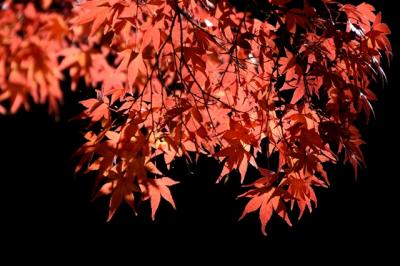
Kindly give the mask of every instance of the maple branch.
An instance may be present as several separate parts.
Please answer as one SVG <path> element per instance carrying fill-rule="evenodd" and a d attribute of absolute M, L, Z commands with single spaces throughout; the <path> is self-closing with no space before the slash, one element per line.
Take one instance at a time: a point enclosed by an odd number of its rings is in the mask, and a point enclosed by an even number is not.
<path fill-rule="evenodd" d="M 182 56 L 179 58 L 181 65 L 181 73 L 182 71 L 182 64 L 184 64 L 186 68 L 192 77 L 194 81 L 200 90 L 202 94 L 204 102 L 204 105 L 206 109 L 206 111 L 211 123 L 211 125 L 215 133 L 217 134 L 217 131 L 210 113 L 208 107 L 207 102 L 204 91 L 201 85 L 200 85 L 188 64 L 184 56 L 183 52 L 181 52 Z M 183 40 L 183 32 L 182 21 L 180 17 L 179 18 L 180 28 L 180 32 L 181 36 L 180 37 L 180 41 L 181 47 L 184 47 Z M 183 80 L 182 73 L 181 76 L 182 82 L 184 82 Z M 222 143 L 219 138 L 217 138 L 220 143 Z M 188 92 L 192 94 L 189 88 Z M 197 109 L 197 105 L 196 103 L 196 107 Z"/>
<path fill-rule="evenodd" d="M 199 25 L 195 22 L 193 20 L 190 16 L 190 15 L 186 13 L 183 9 L 180 8 L 176 0 L 174 0 L 176 5 L 175 6 L 175 7 L 179 14 L 183 15 L 189 23 L 207 35 L 215 44 L 221 48 L 226 51 L 226 47 L 221 44 L 222 40 L 223 39 L 220 39 L 216 36 L 212 34 L 208 31 Z"/>

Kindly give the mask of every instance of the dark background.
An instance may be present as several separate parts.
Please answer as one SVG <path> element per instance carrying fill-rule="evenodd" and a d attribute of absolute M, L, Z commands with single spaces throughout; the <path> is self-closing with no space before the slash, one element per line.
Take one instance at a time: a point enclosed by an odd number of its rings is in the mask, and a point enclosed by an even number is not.
<path fill-rule="evenodd" d="M 368 145 L 363 146 L 368 168 L 361 171 L 356 181 L 350 166 L 333 168 L 330 174 L 332 185 L 330 189 L 318 190 L 319 204 L 312 214 L 306 213 L 299 223 L 293 216 L 294 227 L 290 228 L 275 216 L 267 227 L 268 237 L 262 236 L 257 215 L 250 215 L 240 222 L 236 222 L 246 201 L 235 199 L 242 190 L 238 178 L 230 180 L 226 185 L 214 185 L 218 169 L 213 161 L 201 160 L 198 165 L 188 168 L 177 162 L 174 178 L 183 182 L 173 188 L 177 211 L 162 201 L 155 222 L 151 221 L 148 201 L 142 205 L 138 218 L 124 205 L 110 223 L 106 223 L 107 209 L 106 199 L 90 202 L 94 176 L 73 176 L 74 161 L 69 158 L 82 142 L 82 124 L 68 120 L 80 110 L 76 102 L 81 93 L 67 93 L 64 106 L 58 123 L 48 116 L 45 107 L 34 107 L 31 112 L 21 112 L 13 116 L 0 116 L 0 194 L 1 242 L 14 251 L 31 250 L 40 247 L 46 255 L 50 247 L 73 255 L 81 251 L 92 257 L 125 257 L 133 262 L 139 258 L 151 260 L 192 255 L 192 260 L 186 262 L 193 264 L 200 259 L 207 260 L 213 256 L 223 259 L 258 259 L 266 263 L 272 259 L 285 261 L 319 261 L 323 258 L 327 261 L 337 260 L 345 262 L 351 260 L 358 262 L 377 258 L 381 263 L 396 260 L 395 251 L 399 248 L 398 211 L 399 145 L 398 116 L 399 100 L 397 96 L 400 83 L 399 36 L 397 1 L 372 1 L 383 14 L 383 18 L 391 26 L 394 57 L 390 68 L 386 67 L 390 85 L 375 90 L 381 99 L 374 104 L 377 118 L 361 130 Z M 102 253 L 102 249 L 109 250 L 123 247 L 125 251 Z M 150 256 L 144 256 L 144 251 L 150 252 Z"/>

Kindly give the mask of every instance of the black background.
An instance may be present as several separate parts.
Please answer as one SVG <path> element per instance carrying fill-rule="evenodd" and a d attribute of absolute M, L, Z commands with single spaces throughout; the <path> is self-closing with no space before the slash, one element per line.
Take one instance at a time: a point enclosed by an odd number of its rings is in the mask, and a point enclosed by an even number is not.
<path fill-rule="evenodd" d="M 183 182 L 173 188 L 177 211 L 162 201 L 155 222 L 151 221 L 148 203 L 140 207 L 140 215 L 136 218 L 127 206 L 123 206 L 110 223 L 106 223 L 107 209 L 106 199 L 90 202 L 93 183 L 93 176 L 73 176 L 74 161 L 69 158 L 82 142 L 82 124 L 67 120 L 80 109 L 76 103 L 81 93 L 67 93 L 64 106 L 58 123 L 48 116 L 44 107 L 34 107 L 31 112 L 21 112 L 13 116 L 0 116 L 0 202 L 1 232 L 0 241 L 13 251 L 32 250 L 38 247 L 47 248 L 35 255 L 48 254 L 49 247 L 74 255 L 81 251 L 94 258 L 104 258 L 125 257 L 133 262 L 139 259 L 165 259 L 193 255 L 188 263 L 193 264 L 200 259 L 211 260 L 212 256 L 224 259 L 258 259 L 266 263 L 272 259 L 284 261 L 330 261 L 335 259 L 345 262 L 350 259 L 358 262 L 375 258 L 383 262 L 397 259 L 394 253 L 399 246 L 398 211 L 399 146 L 398 115 L 399 102 L 397 90 L 400 84 L 399 36 L 397 1 L 372 1 L 383 14 L 383 18 L 391 26 L 394 57 L 390 68 L 386 67 L 390 85 L 376 90 L 380 98 L 375 105 L 377 119 L 361 129 L 367 144 L 363 146 L 368 168 L 360 171 L 359 178 L 355 181 L 351 167 L 335 167 L 330 174 L 332 185 L 330 189 L 318 190 L 319 204 L 312 214 L 306 213 L 299 223 L 293 216 L 294 227 L 290 228 L 276 216 L 268 225 L 268 237 L 262 236 L 257 215 L 250 215 L 240 222 L 236 222 L 246 201 L 236 200 L 236 196 L 242 191 L 238 178 L 230 180 L 226 185 L 214 185 L 218 169 L 213 161 L 201 160 L 199 164 L 188 169 L 177 163 L 175 178 Z M 124 251 L 109 252 L 122 247 Z"/>

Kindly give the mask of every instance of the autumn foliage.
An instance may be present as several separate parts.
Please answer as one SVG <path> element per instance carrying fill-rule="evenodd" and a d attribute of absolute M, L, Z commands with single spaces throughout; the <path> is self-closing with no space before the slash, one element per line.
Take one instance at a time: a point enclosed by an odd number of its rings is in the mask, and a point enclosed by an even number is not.
<path fill-rule="evenodd" d="M 310 212 L 317 203 L 314 187 L 328 187 L 329 181 L 325 166 L 341 161 L 353 165 L 356 176 L 358 167 L 364 163 L 360 145 L 364 144 L 355 121 L 368 121 L 373 111 L 371 102 L 377 99 L 371 88 L 373 82 L 386 79 L 381 63 L 390 61 L 391 47 L 387 36 L 390 30 L 370 3 L 354 5 L 331 0 L 259 0 L 245 1 L 211 0 L 165 0 L 9 1 L 3 2 L 0 15 L 0 113 L 14 113 L 35 103 L 48 103 L 50 113 L 56 114 L 62 101 L 61 81 L 67 78 L 73 91 L 82 83 L 92 96 L 81 101 L 84 111 L 78 118 L 88 120 L 86 141 L 77 152 L 79 159 L 77 171 L 95 171 L 96 177 L 96 197 L 109 196 L 109 220 L 120 205 L 126 202 L 135 212 L 139 202 L 150 200 L 153 220 L 162 198 L 176 208 L 169 188 L 179 183 L 169 177 L 157 166 L 156 158 L 162 158 L 168 169 L 175 158 L 182 157 L 193 164 L 201 156 L 209 156 L 219 161 L 222 169 L 217 182 L 230 177 L 233 171 L 237 171 L 247 191 L 239 196 L 248 200 L 241 218 L 252 212 L 258 211 L 263 234 L 269 219 L 275 213 L 291 226 L 288 208 L 298 207 L 299 219 L 307 208 Z M 247 182 L 246 173 L 250 165 L 259 171 L 261 177 L 254 182 Z"/>

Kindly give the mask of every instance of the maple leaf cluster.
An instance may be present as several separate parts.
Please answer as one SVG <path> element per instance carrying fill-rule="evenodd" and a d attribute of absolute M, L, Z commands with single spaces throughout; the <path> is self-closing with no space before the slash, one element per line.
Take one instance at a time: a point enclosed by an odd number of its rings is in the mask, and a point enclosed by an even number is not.
<path fill-rule="evenodd" d="M 85 111 L 79 117 L 89 121 L 84 145 L 76 152 L 81 158 L 76 171 L 94 171 L 97 176 L 95 197 L 109 195 L 109 220 L 124 201 L 135 211 L 139 202 L 150 200 L 153 220 L 162 198 L 176 208 L 169 188 L 178 183 L 165 175 L 156 164 L 156 158 L 162 158 L 168 169 L 175 158 L 182 157 L 193 163 L 201 156 L 213 157 L 221 163 L 222 170 L 217 181 L 227 178 L 236 170 L 244 183 L 249 164 L 260 172 L 260 179 L 245 186 L 248 190 L 240 196 L 249 199 L 241 218 L 251 212 L 259 211 L 262 232 L 266 234 L 265 228 L 274 212 L 291 226 L 287 206 L 299 208 L 299 219 L 307 208 L 310 212 L 317 203 L 314 187 L 326 187 L 330 184 L 324 165 L 338 162 L 341 157 L 353 166 L 356 174 L 359 164 L 365 164 L 360 146 L 363 142 L 355 123 L 361 117 L 367 122 L 373 112 L 371 102 L 377 99 L 371 89 L 372 81 L 387 79 L 381 66 L 383 61 L 389 61 L 392 53 L 388 37 L 390 30 L 371 4 L 350 5 L 331 0 L 299 1 L 283 0 L 248 1 L 206 0 L 112 0 L 60 1 L 47 0 L 35 5 L 26 1 L 5 1 L 0 12 L 0 101 L 6 103 L 7 108 L 0 106 L 0 111 L 14 113 L 22 106 L 28 108 L 31 100 L 36 103 L 48 102 L 50 112 L 56 112 L 62 97 L 59 83 L 66 75 L 70 77 L 71 89 L 75 90 L 81 80 L 94 92 L 92 97 L 81 101 Z"/>
<path fill-rule="evenodd" d="M 65 39 L 69 31 L 68 26 L 63 15 L 60 11 L 56 12 L 46 11 L 50 6 L 52 1 L 44 0 L 39 3 L 39 9 L 30 1 L 6 1 L 1 4 L 0 17 L 0 103 L 5 101 L 9 108 L 0 105 L 0 113 L 6 113 L 8 109 L 12 114 L 22 107 L 29 111 L 30 99 L 35 103 L 43 104 L 48 101 L 49 112 L 54 113 L 58 113 L 58 105 L 62 100 L 62 92 L 60 88 L 60 82 L 63 77 L 58 64 L 58 52 L 69 44 Z"/>

